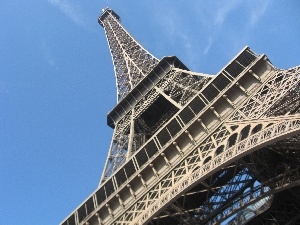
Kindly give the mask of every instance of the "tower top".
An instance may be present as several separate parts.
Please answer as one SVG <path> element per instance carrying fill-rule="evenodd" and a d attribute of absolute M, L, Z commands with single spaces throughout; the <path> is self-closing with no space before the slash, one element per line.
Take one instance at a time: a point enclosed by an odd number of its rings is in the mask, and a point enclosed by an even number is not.
<path fill-rule="evenodd" d="M 108 8 L 102 9 L 102 12 L 98 19 L 98 22 L 103 28 L 104 26 L 103 22 L 105 18 L 109 15 L 113 15 L 120 23 L 120 16 L 117 14 L 111 9 L 107 7 Z"/>
<path fill-rule="evenodd" d="M 158 63 L 158 59 L 151 54 L 136 41 L 124 28 L 120 23 L 120 18 L 112 9 L 106 8 L 99 17 L 98 21 L 100 25 L 104 28 L 112 58 L 116 80 L 117 91 L 118 95 L 117 96 L 118 102 L 122 100 L 154 67 Z"/>

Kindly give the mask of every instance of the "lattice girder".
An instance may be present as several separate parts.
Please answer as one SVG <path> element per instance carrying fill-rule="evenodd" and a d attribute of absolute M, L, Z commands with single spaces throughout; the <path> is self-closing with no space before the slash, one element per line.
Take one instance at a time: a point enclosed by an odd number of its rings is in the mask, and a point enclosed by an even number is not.
<path fill-rule="evenodd" d="M 126 96 L 127 93 L 134 88 L 139 81 L 143 79 L 154 66 L 158 63 L 158 59 L 153 56 L 146 50 L 124 29 L 120 23 L 120 19 L 118 15 L 110 9 L 106 8 L 103 12 L 99 18 L 99 22 L 104 28 L 111 53 L 114 66 L 115 73 L 117 86 L 118 100 L 119 101 Z"/>
<path fill-rule="evenodd" d="M 272 224 L 285 225 L 287 224 L 292 225 L 296 225 L 300 224 L 300 207 L 299 203 L 300 201 L 299 197 L 300 193 L 299 185 L 291 188 L 283 190 L 283 191 L 275 193 L 273 203 L 269 209 L 266 212 L 259 214 L 247 223 L 239 223 L 242 224 L 250 224 L 254 225 L 263 224 Z M 234 223 L 229 224 L 234 225 Z"/>
<path fill-rule="evenodd" d="M 103 184 L 98 191 L 90 196 L 94 199 L 98 199 L 102 188 L 107 188 L 110 181 L 115 184 L 112 192 L 100 202 L 96 201 L 94 210 L 91 214 L 87 214 L 77 221 L 79 225 L 88 221 L 92 224 L 144 224 L 149 222 L 169 205 L 193 187 L 234 162 L 255 151 L 276 142 L 300 134 L 300 115 L 297 113 L 272 117 L 266 117 L 273 105 L 289 93 L 289 90 L 299 86 L 299 73 L 300 67 L 296 68 L 293 73 L 289 72 L 289 76 L 284 76 L 278 83 L 270 81 L 286 71 L 276 70 L 263 55 L 254 59 L 250 64 L 245 66 L 237 75 L 232 70 L 233 61 L 213 79 L 209 82 L 195 95 L 172 117 L 139 149 L 131 157 L 112 177 Z M 135 169 L 123 182 L 119 183 L 120 170 L 129 171 L 129 165 L 134 165 Z M 246 107 L 253 102 L 258 102 L 265 107 L 257 107 L 257 112 Z M 81 207 L 86 207 L 86 202 L 75 212 L 75 216 L 80 217 Z M 148 154 L 148 159 L 142 162 L 142 157 Z M 227 194 L 232 194 L 235 190 L 228 189 Z M 247 48 L 242 51 L 250 52 Z M 269 92 L 275 94 L 268 96 Z M 202 103 L 203 107 L 197 107 Z M 209 198 L 214 196 L 209 194 Z"/>
<path fill-rule="evenodd" d="M 252 208 L 254 204 L 260 201 L 262 202 L 260 207 L 264 207 L 264 211 L 268 209 L 265 204 L 262 205 L 262 203 L 268 203 L 265 198 L 269 198 L 269 200 L 272 200 L 274 194 L 282 191 L 289 188 L 300 185 L 300 167 L 299 164 L 297 168 L 291 169 L 286 168 L 284 171 L 275 173 L 267 180 L 261 183 L 257 182 L 255 185 L 249 186 L 246 190 L 241 192 L 233 199 L 231 199 L 224 204 L 221 205 L 209 214 L 209 217 L 202 222 L 205 224 L 218 224 L 230 217 L 230 216 L 249 208 Z M 261 171 L 263 176 L 265 171 L 272 170 L 276 169 L 276 165 L 266 165 L 264 172 Z M 256 215 L 258 215 L 259 209 L 257 209 Z M 260 200 L 265 199 L 264 202 Z M 258 151 L 264 151 L 263 149 Z"/>
<path fill-rule="evenodd" d="M 267 100 L 269 99 L 265 98 L 263 103 L 266 105 L 269 103 L 270 104 L 272 104 L 272 100 L 271 102 Z M 260 125 L 262 121 L 258 121 L 260 122 L 257 124 L 254 123 L 254 121 L 252 121 L 252 126 L 255 126 L 252 128 L 255 128 L 259 123 Z M 278 122 L 278 120 L 282 120 L 282 118 L 274 118 L 274 123 L 277 119 Z M 270 132 L 267 133 L 263 135 L 266 137 L 271 134 L 270 133 Z M 272 119 L 270 118 L 268 118 L 269 123 L 272 124 Z M 265 92 L 265 89 L 263 88 L 259 89 Z M 268 108 L 269 107 L 265 107 L 266 112 Z M 211 154 L 210 156 L 206 156 L 206 158 L 211 157 Z M 266 124 L 265 126 L 269 125 L 270 124 Z M 256 139 L 253 140 L 256 141 Z M 214 144 L 210 145 L 213 146 L 213 145 Z M 244 145 L 240 146 L 243 147 L 243 146 Z M 154 202 L 154 200 L 151 201 Z M 275 85 L 274 87 L 276 87 Z M 242 109 L 244 109 L 243 107 Z M 254 96 L 255 98 L 255 95 Z M 243 121 L 242 122 L 243 124 Z"/>
<path fill-rule="evenodd" d="M 142 98 L 134 104 L 130 110 L 118 121 L 116 123 L 113 136 L 113 141 L 111 145 L 101 180 L 100 184 L 105 180 L 125 162 L 127 158 L 137 150 L 140 146 L 146 142 L 148 136 L 153 135 L 157 130 L 160 127 L 181 108 L 211 79 L 210 75 L 196 73 L 197 75 L 193 72 L 176 68 L 173 61 L 171 61 L 169 66 L 170 68 L 159 75 L 160 77 L 155 85 L 152 85 Z M 172 104 L 174 106 L 166 114 L 151 116 L 157 118 L 161 117 L 154 125 L 150 126 L 146 123 L 142 113 L 145 113 L 152 104 L 162 97 Z M 129 130 L 133 123 L 134 123 L 133 134 Z M 129 142 L 130 135 L 133 137 L 133 141 Z M 122 141 L 126 136 L 127 142 Z M 121 143 L 117 143 L 120 139 Z M 120 137 L 124 137 L 121 140 Z"/>
<path fill-rule="evenodd" d="M 182 170 L 182 174 L 184 175 L 177 183 L 177 184 L 169 188 L 169 192 L 163 196 L 160 196 L 156 199 L 152 199 L 150 203 L 152 203 L 152 207 L 145 211 L 144 213 L 148 213 L 153 210 L 160 207 L 168 202 L 180 193 L 182 189 L 190 187 L 194 182 L 199 181 L 199 178 L 213 169 L 217 169 L 215 167 L 223 163 L 227 165 L 230 161 L 229 159 L 241 154 L 242 153 L 237 153 L 246 149 L 253 148 L 258 145 L 259 140 L 262 141 L 267 141 L 269 137 L 275 138 L 279 138 L 275 134 L 278 129 L 285 129 L 280 124 L 276 125 L 270 126 L 269 130 L 274 131 L 273 136 L 267 134 L 270 132 L 263 130 L 255 135 L 251 135 L 243 141 L 237 146 L 234 146 L 226 151 L 226 150 L 218 156 L 216 156 L 209 161 L 197 170 L 199 171 L 192 172 L 193 165 L 190 169 Z M 144 221 L 135 224 L 142 224 L 145 222 L 141 216 L 135 221 Z M 295 125 L 299 133 L 300 123 L 300 119 Z M 235 153 L 231 150 L 236 150 L 237 152 Z M 223 154 L 224 159 L 221 158 Z M 164 180 L 168 179 L 166 176 Z M 181 168 L 185 168 L 183 165 Z M 149 214 L 147 216 L 148 219 Z M 158 189 L 155 190 L 159 191 Z"/>

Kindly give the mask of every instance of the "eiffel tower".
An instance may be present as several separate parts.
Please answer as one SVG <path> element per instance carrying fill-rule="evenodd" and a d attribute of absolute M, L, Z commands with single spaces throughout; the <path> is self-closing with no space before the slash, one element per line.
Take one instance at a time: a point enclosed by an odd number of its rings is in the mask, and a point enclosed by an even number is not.
<path fill-rule="evenodd" d="M 63 221 L 60 225 L 107 225 L 112 224 L 127 225 L 150 224 L 154 225 L 215 224 L 300 224 L 300 71 L 300 66 L 284 70 L 275 68 L 265 54 L 256 54 L 246 45 L 216 76 L 190 71 L 176 56 L 166 57 L 159 60 L 142 47 L 120 24 L 120 18 L 113 10 L 106 8 L 99 17 L 99 24 L 104 28 L 112 57 L 116 79 L 118 103 L 108 114 L 107 119 L 108 124 L 114 131 L 104 170 L 98 188 L 76 209 Z"/>

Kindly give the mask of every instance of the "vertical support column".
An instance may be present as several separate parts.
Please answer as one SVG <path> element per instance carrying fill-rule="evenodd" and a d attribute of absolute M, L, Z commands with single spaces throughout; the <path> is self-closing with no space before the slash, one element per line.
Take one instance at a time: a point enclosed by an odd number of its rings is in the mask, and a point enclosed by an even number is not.
<path fill-rule="evenodd" d="M 221 120 L 221 116 L 219 114 L 215 109 L 214 107 L 210 107 L 210 108 L 217 117 Z"/>
<path fill-rule="evenodd" d="M 197 143 L 196 142 L 188 130 L 185 130 L 184 133 L 187 134 L 187 135 L 195 146 Z"/>
<path fill-rule="evenodd" d="M 231 106 L 232 104 L 233 109 L 234 108 L 236 107 L 234 103 L 226 96 L 228 95 L 223 95 L 223 97 Z"/>
<path fill-rule="evenodd" d="M 168 166 L 169 167 L 171 167 L 171 165 L 165 154 L 166 153 L 161 153 L 161 155 L 164 159 L 166 163 Z"/>
<path fill-rule="evenodd" d="M 116 194 L 117 199 L 118 198 L 120 204 L 124 209 L 124 206 L 125 208 L 124 203 L 121 198 L 119 194 Z"/>
<path fill-rule="evenodd" d="M 103 225 L 103 223 L 100 217 L 99 213 L 96 213 L 95 215 L 97 218 L 99 225 Z"/>
<path fill-rule="evenodd" d="M 134 189 L 132 189 L 130 184 L 127 184 L 127 188 L 128 187 L 131 194 L 135 199 L 136 197 L 136 196 L 133 190 Z"/>
<path fill-rule="evenodd" d="M 144 187 L 147 187 L 147 185 L 141 174 L 138 174 L 138 176 L 141 180 L 142 183 Z"/>
<path fill-rule="evenodd" d="M 261 81 L 261 78 L 256 75 L 252 70 L 249 70 L 249 73 L 253 76 L 259 81 Z"/>
<path fill-rule="evenodd" d="M 79 224 L 79 219 L 78 212 L 77 210 L 74 214 L 75 218 L 75 223 L 76 225 Z"/>
<path fill-rule="evenodd" d="M 197 119 L 197 120 L 207 133 L 208 133 L 208 129 L 201 119 Z"/>
<path fill-rule="evenodd" d="M 113 217 L 113 213 L 111 209 L 109 204 L 108 203 L 104 206 L 106 206 L 111 217 Z"/>
<path fill-rule="evenodd" d="M 183 153 L 179 146 L 178 146 L 177 142 L 173 142 L 173 144 L 176 148 L 180 154 L 181 155 L 183 155 Z"/>
<path fill-rule="evenodd" d="M 152 168 L 152 170 L 156 177 L 159 177 L 159 175 L 155 168 L 154 169 L 154 165 L 152 163 L 148 165 Z"/>
<path fill-rule="evenodd" d="M 241 86 L 239 82 L 236 82 L 236 86 L 240 88 L 244 93 L 247 93 L 245 94 L 249 96 L 249 92 L 243 87 Z"/>
<path fill-rule="evenodd" d="M 133 152 L 133 148 L 134 132 L 134 107 L 132 110 L 130 126 L 130 133 L 128 139 L 129 139 L 128 142 L 128 148 L 127 155 L 126 159 L 128 160 L 131 156 Z"/>

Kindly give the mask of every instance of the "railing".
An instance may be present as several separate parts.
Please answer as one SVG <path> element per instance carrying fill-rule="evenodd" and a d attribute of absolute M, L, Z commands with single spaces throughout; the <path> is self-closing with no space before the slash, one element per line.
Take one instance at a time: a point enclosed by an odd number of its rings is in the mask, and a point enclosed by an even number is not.
<path fill-rule="evenodd" d="M 237 158 L 239 158 L 249 153 L 249 151 L 253 151 L 257 148 L 275 139 L 279 139 L 289 134 L 298 133 L 300 132 L 300 114 L 297 119 L 290 120 L 286 120 L 273 125 L 257 133 L 252 135 L 228 149 L 195 171 L 185 175 L 181 181 L 174 185 L 174 187 L 168 191 L 163 195 L 159 201 L 157 201 L 153 204 L 138 217 L 133 224 L 137 225 L 146 223 L 155 213 L 168 203 L 174 198 L 185 191 L 189 187 L 190 187 L 195 183 L 199 182 L 199 180 L 205 176 L 207 176 L 219 167 L 230 163 Z"/>

